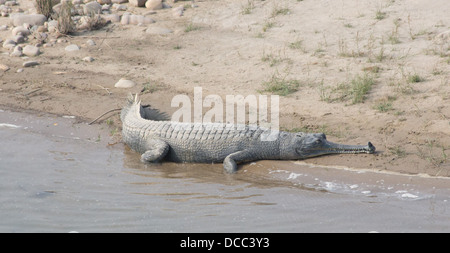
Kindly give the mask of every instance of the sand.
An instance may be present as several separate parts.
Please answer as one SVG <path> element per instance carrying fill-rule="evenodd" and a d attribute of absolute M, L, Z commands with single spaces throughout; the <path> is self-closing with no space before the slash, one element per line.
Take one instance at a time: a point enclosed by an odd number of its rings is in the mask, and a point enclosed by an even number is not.
<path fill-rule="evenodd" d="M 371 1 L 342 0 L 338 1 L 312 0 L 296 1 L 224 0 L 220 1 L 195 1 L 194 8 L 189 1 L 169 2 L 172 7 L 185 6 L 183 17 L 174 15 L 173 8 L 158 10 L 153 14 L 148 14 L 148 9 L 128 6 L 128 12 L 135 14 L 146 14 L 157 22 L 143 25 L 124 25 L 115 22 L 94 31 L 79 31 L 69 36 L 64 36 L 52 46 L 40 47 L 41 55 L 27 59 L 9 56 L 10 51 L 0 47 L 0 64 L 7 66 L 8 70 L 0 69 L 0 108 L 19 111 L 41 112 L 74 116 L 81 121 L 89 122 L 111 109 L 120 108 L 129 93 L 140 93 L 143 102 L 170 114 L 179 109 L 170 106 L 174 95 L 183 94 L 193 97 L 194 87 L 202 87 L 203 97 L 214 94 L 224 97 L 228 95 L 269 95 L 263 84 L 278 81 L 284 86 L 289 80 L 297 86 L 288 94 L 280 97 L 280 127 L 285 130 L 294 131 L 324 132 L 330 141 L 351 144 L 366 144 L 369 140 L 377 147 L 377 154 L 323 156 L 306 160 L 306 162 L 326 166 L 344 166 L 357 169 L 450 177 L 450 7 L 447 0 Z M 110 113 L 95 123 L 107 125 L 120 140 L 121 123 L 117 113 Z M 354 86 L 363 79 L 373 85 L 356 100 Z M 113 87 L 122 78 L 136 82 L 135 87 L 125 89 Z M 81 49 L 73 53 L 64 51 L 69 44 L 77 44 Z M 21 8 L 32 11 L 32 4 L 28 1 L 19 0 Z M 39 62 L 38 66 L 23 68 L 22 63 L 31 60 Z M 11 37 L 11 30 L 0 31 L 0 38 L 4 40 Z M 9 17 L 0 17 L 0 25 L 10 25 Z M 35 44 L 36 40 L 30 35 L 26 44 Z M 94 58 L 92 62 L 82 60 L 88 56 Z M 88 40 L 93 40 L 96 45 L 89 45 Z M 49 33 L 49 39 L 57 37 Z"/>

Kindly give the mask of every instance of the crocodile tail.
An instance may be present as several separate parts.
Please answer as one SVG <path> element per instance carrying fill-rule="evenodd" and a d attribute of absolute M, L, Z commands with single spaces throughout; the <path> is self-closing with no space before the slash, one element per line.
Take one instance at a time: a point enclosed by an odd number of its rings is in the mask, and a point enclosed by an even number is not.
<path fill-rule="evenodd" d="M 121 118 L 122 122 L 124 120 L 126 116 L 130 111 L 133 106 L 133 105 L 141 103 L 138 100 L 138 95 L 137 93 L 134 97 L 131 93 L 129 93 L 127 98 L 126 103 L 122 109 L 121 114 Z"/>
<path fill-rule="evenodd" d="M 147 120 L 160 121 L 165 121 L 170 120 L 170 117 L 165 113 L 153 108 L 152 109 L 150 105 L 146 105 L 142 106 L 141 101 L 138 96 L 138 94 L 137 93 L 134 97 L 131 93 L 129 93 L 126 104 L 122 110 L 121 115 L 122 122 L 126 116 L 134 107 L 133 111 L 138 114 L 137 115 L 137 116 Z"/>

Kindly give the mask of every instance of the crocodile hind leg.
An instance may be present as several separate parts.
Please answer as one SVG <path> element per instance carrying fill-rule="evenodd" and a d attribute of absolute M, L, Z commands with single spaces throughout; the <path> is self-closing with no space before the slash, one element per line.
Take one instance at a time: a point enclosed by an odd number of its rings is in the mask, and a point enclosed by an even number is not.
<path fill-rule="evenodd" d="M 224 170 L 228 173 L 235 173 L 238 169 L 238 168 L 237 164 L 240 163 L 245 162 L 249 162 L 255 160 L 254 157 L 254 153 L 249 150 L 243 150 L 231 154 L 226 157 L 223 162 Z"/>
<path fill-rule="evenodd" d="M 148 142 L 147 147 L 150 148 L 146 150 L 141 156 L 141 161 L 146 162 L 157 162 L 163 159 L 167 154 L 169 150 L 169 145 L 164 141 L 156 139 L 152 139 L 147 141 Z"/>

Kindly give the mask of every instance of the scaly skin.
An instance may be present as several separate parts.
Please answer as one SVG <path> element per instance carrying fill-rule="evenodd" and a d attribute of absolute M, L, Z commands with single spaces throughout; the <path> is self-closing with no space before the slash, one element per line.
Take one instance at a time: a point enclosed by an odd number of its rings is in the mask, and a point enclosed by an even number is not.
<path fill-rule="evenodd" d="M 129 98 L 126 106 L 122 109 L 121 118 L 123 125 L 122 135 L 124 142 L 134 150 L 142 154 L 140 159 L 144 162 L 157 162 L 165 159 L 177 162 L 214 163 L 223 162 L 224 168 L 227 173 L 237 172 L 238 164 L 258 160 L 295 160 L 327 154 L 340 153 L 375 153 L 375 147 L 369 142 L 367 146 L 357 145 L 347 145 L 337 144 L 327 141 L 325 134 L 319 134 L 279 132 L 271 132 L 271 130 L 254 126 L 213 123 L 184 123 L 168 121 L 160 121 L 143 118 L 147 115 L 137 98 Z M 266 138 L 270 133 L 272 138 Z"/>

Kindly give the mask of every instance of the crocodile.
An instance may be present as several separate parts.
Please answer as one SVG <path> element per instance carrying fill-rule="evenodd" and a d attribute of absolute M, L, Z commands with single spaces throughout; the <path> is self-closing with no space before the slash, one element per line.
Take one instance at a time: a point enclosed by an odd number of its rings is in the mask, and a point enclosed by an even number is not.
<path fill-rule="evenodd" d="M 338 144 L 328 141 L 324 133 L 314 133 L 275 131 L 271 129 L 258 126 L 223 123 L 190 123 L 169 121 L 167 115 L 147 106 L 143 106 L 137 95 L 133 97 L 131 93 L 125 105 L 121 110 L 122 132 L 123 141 L 133 150 L 140 153 L 142 162 L 160 162 L 164 160 L 176 162 L 209 163 L 223 163 L 224 171 L 228 173 L 235 173 L 238 169 L 238 164 L 261 160 L 298 160 L 327 154 L 360 153 L 375 153 L 375 148 L 369 141 L 367 145 L 350 145 Z"/>

